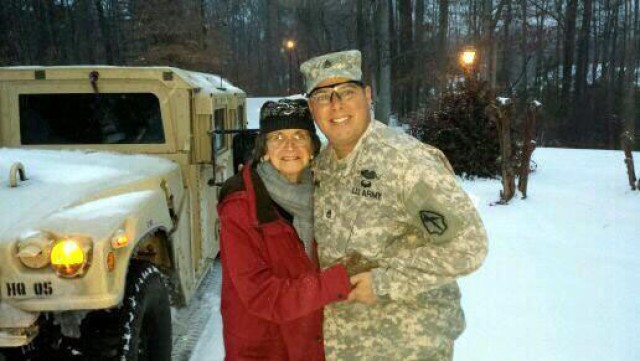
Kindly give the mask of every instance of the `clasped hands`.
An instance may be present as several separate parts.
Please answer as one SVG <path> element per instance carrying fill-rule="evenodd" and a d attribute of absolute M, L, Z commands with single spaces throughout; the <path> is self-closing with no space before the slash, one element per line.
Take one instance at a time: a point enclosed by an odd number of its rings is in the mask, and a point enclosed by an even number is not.
<path fill-rule="evenodd" d="M 347 302 L 359 302 L 368 305 L 373 305 L 377 302 L 377 298 L 373 289 L 372 274 L 370 270 L 366 272 L 360 273 L 350 277 L 350 282 L 352 286 L 352 289 L 347 298 Z"/>
<path fill-rule="evenodd" d="M 377 300 L 373 287 L 373 280 L 371 270 L 372 269 L 379 267 L 377 262 L 368 260 L 358 253 L 352 253 L 339 262 L 344 264 L 350 277 L 350 282 L 352 286 L 352 289 L 347 298 L 347 302 L 359 302 L 368 305 L 376 304 Z"/>

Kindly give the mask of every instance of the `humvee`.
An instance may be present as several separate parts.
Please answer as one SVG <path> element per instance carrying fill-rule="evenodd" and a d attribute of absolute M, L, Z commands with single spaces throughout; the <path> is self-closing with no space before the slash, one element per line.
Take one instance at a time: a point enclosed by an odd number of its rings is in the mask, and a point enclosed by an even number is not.
<path fill-rule="evenodd" d="M 231 130 L 246 129 L 245 93 L 220 77 L 168 67 L 71 66 L 67 67 L 18 67 L 0 68 L 0 357 L 24 359 L 77 357 L 88 360 L 169 360 L 171 352 L 171 306 L 181 307 L 188 304 L 218 249 L 218 223 L 215 208 L 219 184 L 234 172 Z"/>

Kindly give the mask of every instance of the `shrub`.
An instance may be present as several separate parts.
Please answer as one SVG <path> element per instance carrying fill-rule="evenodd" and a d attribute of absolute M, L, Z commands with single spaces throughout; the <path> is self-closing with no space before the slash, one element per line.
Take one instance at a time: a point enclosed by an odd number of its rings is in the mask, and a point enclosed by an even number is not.
<path fill-rule="evenodd" d="M 499 158 L 500 154 L 499 142 L 496 125 L 487 115 L 485 110 L 492 102 L 493 97 L 485 83 L 472 82 L 460 85 L 443 93 L 437 106 L 437 110 L 430 112 L 423 110 L 415 113 L 407 119 L 412 134 L 423 142 L 439 148 L 446 155 L 457 174 L 466 177 L 486 177 L 495 178 L 500 172 Z"/>

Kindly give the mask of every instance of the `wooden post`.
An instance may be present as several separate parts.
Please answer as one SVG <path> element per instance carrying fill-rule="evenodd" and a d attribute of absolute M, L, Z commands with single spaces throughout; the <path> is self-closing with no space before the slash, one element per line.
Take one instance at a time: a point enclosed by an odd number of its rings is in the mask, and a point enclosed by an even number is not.
<path fill-rule="evenodd" d="M 627 130 L 622 133 L 621 138 L 622 143 L 625 155 L 625 159 L 624 161 L 626 165 L 629 183 L 632 190 L 637 190 L 640 186 L 640 182 L 636 186 L 636 179 L 634 165 L 633 155 L 632 150 L 634 139 L 632 133 Z"/>
<path fill-rule="evenodd" d="M 524 139 L 519 173 L 518 188 L 522 195 L 522 199 L 526 199 L 527 195 L 528 178 L 530 171 L 530 166 L 532 154 L 535 148 L 535 131 L 538 113 L 538 109 L 540 105 L 537 101 L 533 101 L 529 105 L 526 110 L 523 133 Z"/>
<path fill-rule="evenodd" d="M 514 196 L 516 187 L 515 182 L 515 173 L 513 165 L 513 156 L 511 138 L 511 128 L 512 106 L 510 100 L 508 103 L 500 105 L 491 105 L 487 111 L 487 115 L 496 123 L 501 151 L 501 166 L 502 184 L 503 188 L 500 194 L 500 200 L 497 204 L 507 204 Z"/>

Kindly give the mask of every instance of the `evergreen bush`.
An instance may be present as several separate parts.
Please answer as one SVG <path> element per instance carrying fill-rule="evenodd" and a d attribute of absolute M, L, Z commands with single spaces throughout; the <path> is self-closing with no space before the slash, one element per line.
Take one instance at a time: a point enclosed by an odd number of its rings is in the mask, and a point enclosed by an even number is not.
<path fill-rule="evenodd" d="M 417 138 L 423 142 L 439 148 L 446 155 L 457 174 L 467 178 L 480 177 L 496 178 L 500 172 L 500 148 L 496 124 L 487 116 L 486 108 L 493 103 L 493 96 L 485 83 L 474 82 L 463 83 L 444 92 L 440 98 L 436 111 L 429 112 L 425 110 L 415 113 L 407 119 L 410 126 L 411 133 Z"/>

